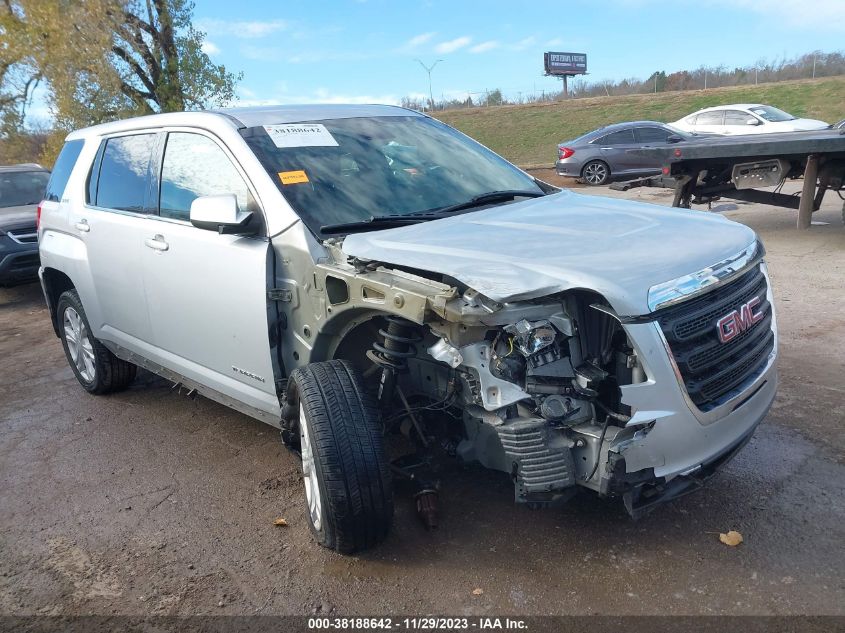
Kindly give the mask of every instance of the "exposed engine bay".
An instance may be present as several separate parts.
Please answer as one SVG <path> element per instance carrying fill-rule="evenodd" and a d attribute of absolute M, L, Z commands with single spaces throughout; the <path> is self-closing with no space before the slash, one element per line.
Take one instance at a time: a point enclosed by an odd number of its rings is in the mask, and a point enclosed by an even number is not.
<path fill-rule="evenodd" d="M 605 442 L 636 432 L 624 427 L 630 419 L 630 408 L 621 403 L 619 385 L 643 381 L 646 377 L 621 325 L 599 295 L 581 290 L 533 301 L 500 305 L 467 288 L 445 304 L 441 317 L 418 324 L 396 315 L 377 319 L 377 335 L 366 355 L 373 364 L 367 372 L 375 382 L 387 432 L 403 433 L 416 447 L 416 457 L 407 456 L 393 470 L 418 480 L 422 494 L 435 488 L 430 476 L 421 476 L 412 469 L 424 468 L 434 447 L 448 455 L 508 474 L 514 482 L 516 501 L 540 506 L 568 500 L 580 485 L 608 495 L 608 452 L 600 450 Z"/>

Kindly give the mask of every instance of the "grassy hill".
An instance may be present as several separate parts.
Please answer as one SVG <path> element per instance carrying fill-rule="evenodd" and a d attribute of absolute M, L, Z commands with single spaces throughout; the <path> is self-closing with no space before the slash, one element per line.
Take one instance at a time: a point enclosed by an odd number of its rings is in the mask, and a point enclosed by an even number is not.
<path fill-rule="evenodd" d="M 631 120 L 652 120 L 670 122 L 701 108 L 723 104 L 757 102 L 773 105 L 798 116 L 820 119 L 832 123 L 845 118 L 845 77 L 836 77 L 697 91 L 672 92 L 644 95 L 576 99 L 554 103 L 451 110 L 437 113 L 438 118 L 478 140 L 515 163 L 524 166 L 549 166 L 556 160 L 556 144 L 604 125 Z"/>

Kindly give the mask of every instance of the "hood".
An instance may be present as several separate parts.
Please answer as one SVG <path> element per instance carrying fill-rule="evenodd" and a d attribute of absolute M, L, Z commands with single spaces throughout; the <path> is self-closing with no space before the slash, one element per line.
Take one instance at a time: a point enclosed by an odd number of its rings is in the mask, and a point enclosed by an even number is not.
<path fill-rule="evenodd" d="M 823 121 L 803 118 L 795 119 L 794 120 L 771 123 L 774 125 L 785 130 L 798 131 L 810 131 L 831 128 L 830 124 Z"/>
<path fill-rule="evenodd" d="M 2 230 L 24 226 L 31 226 L 35 225 L 36 219 L 37 205 L 22 205 L 24 206 L 0 207 L 0 230 Z"/>
<path fill-rule="evenodd" d="M 714 214 L 602 197 L 580 195 L 565 191 L 556 194 L 408 226 L 346 236 L 342 248 L 347 255 L 448 275 L 496 301 L 507 302 L 540 297 L 577 287 L 600 292 L 620 315 L 639 315 L 649 312 L 647 298 L 649 287 L 686 275 L 733 256 L 755 241 L 753 230 Z"/>

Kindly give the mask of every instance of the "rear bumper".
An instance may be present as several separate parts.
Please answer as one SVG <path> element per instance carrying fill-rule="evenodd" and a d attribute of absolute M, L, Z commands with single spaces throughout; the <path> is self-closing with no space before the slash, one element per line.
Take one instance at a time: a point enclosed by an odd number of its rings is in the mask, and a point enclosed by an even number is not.
<path fill-rule="evenodd" d="M 32 281 L 38 279 L 39 257 L 38 243 L 19 243 L 4 235 L 0 235 L 0 285 L 10 285 Z"/>
<path fill-rule="evenodd" d="M 560 161 L 560 160 L 555 163 L 555 169 L 558 175 L 568 177 L 576 178 L 580 177 L 581 164 L 579 163 L 570 162 L 567 160 Z"/>

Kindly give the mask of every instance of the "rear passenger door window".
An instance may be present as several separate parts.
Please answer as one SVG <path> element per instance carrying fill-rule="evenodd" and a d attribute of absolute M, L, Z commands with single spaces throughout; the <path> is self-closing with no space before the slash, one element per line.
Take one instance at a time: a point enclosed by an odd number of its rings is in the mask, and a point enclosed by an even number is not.
<path fill-rule="evenodd" d="M 102 156 L 97 184 L 95 205 L 104 208 L 140 213 L 150 212 L 149 186 L 150 164 L 156 142 L 156 134 L 139 134 L 135 135 L 111 138 L 106 141 Z"/>
<path fill-rule="evenodd" d="M 633 144 L 635 141 L 633 131 L 632 129 L 627 129 L 608 134 L 600 138 L 597 143 L 602 146 L 611 145 L 618 145 Z"/>
<path fill-rule="evenodd" d="M 239 211 L 253 210 L 254 202 L 245 181 L 221 147 L 211 139 L 199 134 L 183 132 L 173 132 L 168 135 L 163 161 L 161 175 L 159 211 L 161 217 L 185 221 L 189 221 L 191 203 L 197 198 L 203 196 L 226 194 L 234 194 L 237 198 Z"/>

